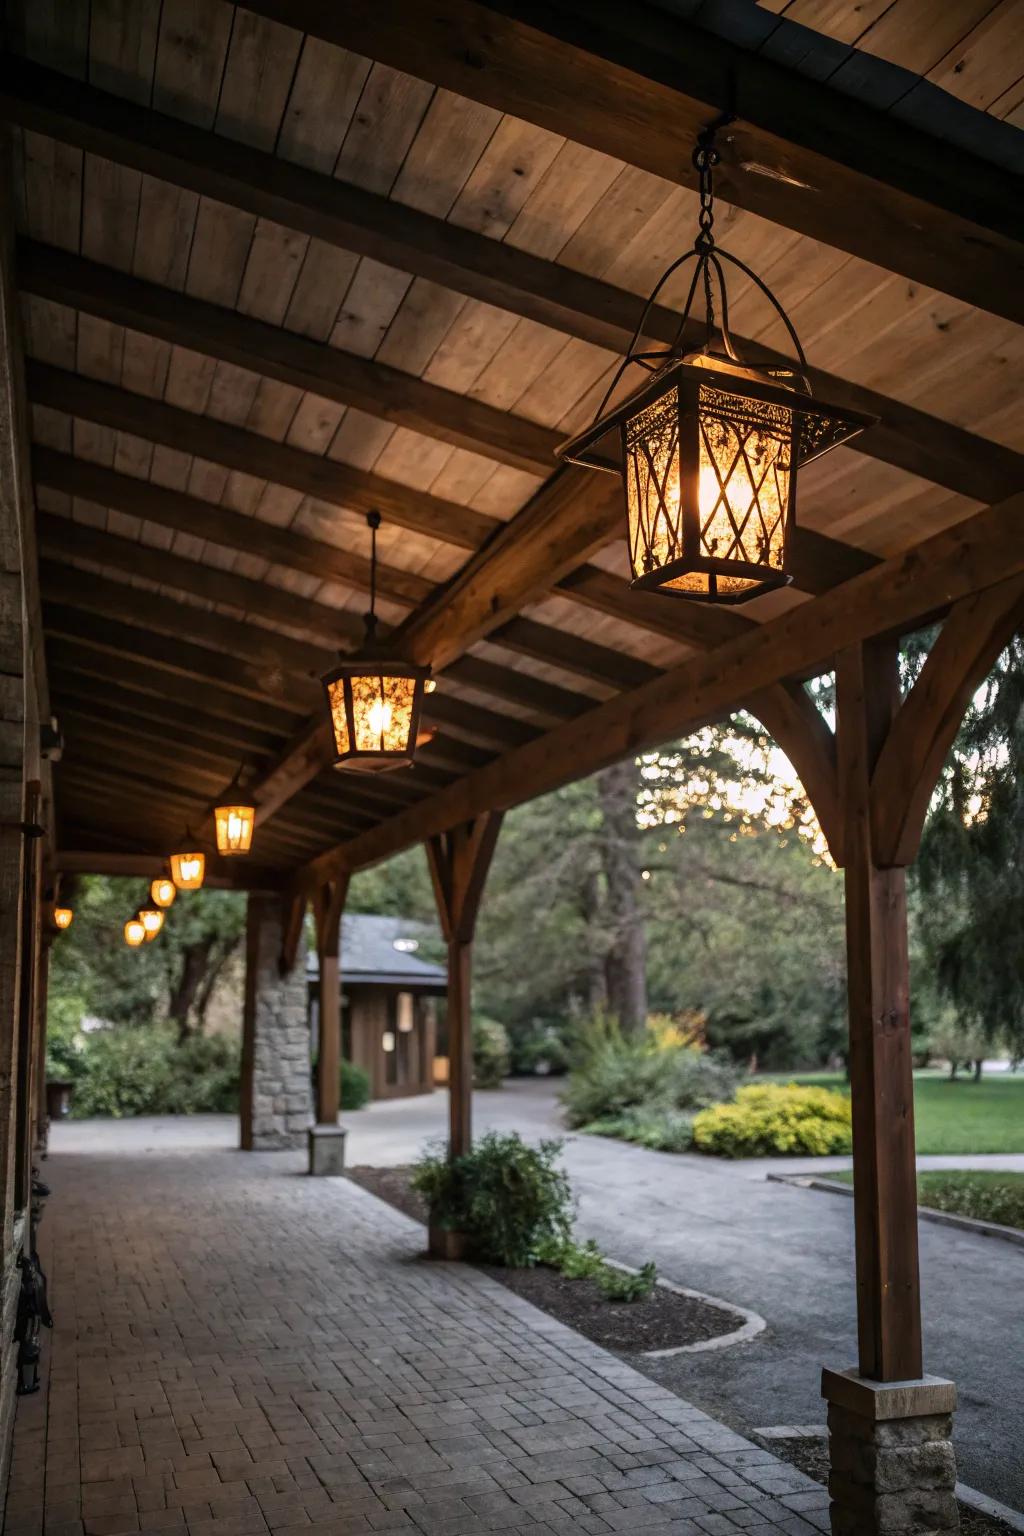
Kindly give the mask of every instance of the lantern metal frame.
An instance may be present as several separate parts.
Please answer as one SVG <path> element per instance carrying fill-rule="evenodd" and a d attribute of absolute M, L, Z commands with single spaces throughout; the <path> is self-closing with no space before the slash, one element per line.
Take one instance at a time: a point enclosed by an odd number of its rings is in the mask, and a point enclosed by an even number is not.
<path fill-rule="evenodd" d="M 692 157 L 700 184 L 699 228 L 693 247 L 668 266 L 649 295 L 628 348 L 589 427 L 557 449 L 561 461 L 621 474 L 629 511 L 631 454 L 642 457 L 648 479 L 635 487 L 637 505 L 645 494 L 644 516 L 630 517 L 631 586 L 697 602 L 739 603 L 792 581 L 787 565 L 796 514 L 797 472 L 802 466 L 872 425 L 877 418 L 823 402 L 812 394 L 804 351 L 786 309 L 750 266 L 715 243 L 712 172 L 721 159 L 714 136 L 727 117 L 702 130 Z M 785 328 L 800 367 L 745 362 L 739 355 L 729 328 L 725 262 L 743 273 L 767 299 Z M 668 278 L 692 261 L 695 267 L 673 341 L 661 350 L 643 350 L 640 344 L 652 309 Z M 684 342 L 699 287 L 705 302 L 705 342 L 701 351 Z M 636 364 L 652 376 L 611 410 L 606 409 L 627 369 Z M 706 424 L 715 423 L 729 446 L 720 449 L 728 465 L 723 476 Z M 736 470 L 747 504 L 738 514 L 729 500 L 729 487 Z M 710 467 L 712 506 L 701 508 L 701 459 Z M 655 432 L 661 433 L 662 481 L 649 444 Z M 678 472 L 677 507 L 670 505 L 669 471 Z M 707 579 L 705 591 L 680 585 L 687 576 Z M 765 439 L 775 446 L 775 456 L 762 468 Z M 724 552 L 715 547 L 723 528 L 722 511 L 728 546 Z M 656 533 L 665 551 L 659 557 L 653 549 Z M 781 473 L 769 487 L 768 475 L 778 468 Z"/>
<path fill-rule="evenodd" d="M 241 783 L 244 765 L 240 764 L 232 781 L 213 807 L 216 848 L 220 857 L 242 857 L 250 854 L 255 831 L 257 808 L 251 799 L 243 798 Z M 226 829 L 233 814 L 242 822 L 243 833 L 236 846 L 231 846 L 227 836 L 222 840 L 222 829 Z"/>
<path fill-rule="evenodd" d="M 190 829 L 186 829 L 187 844 L 183 849 L 170 855 L 168 861 L 171 879 L 177 890 L 194 890 L 201 889 L 205 879 L 206 867 L 206 854 L 195 845 Z M 185 878 L 182 873 L 182 865 L 184 861 L 197 861 L 199 865 L 198 876 Z"/>
<path fill-rule="evenodd" d="M 365 638 L 363 646 L 351 655 L 341 655 L 338 664 L 322 678 L 335 753 L 333 766 L 339 769 L 367 773 L 378 773 L 412 765 L 419 740 L 421 711 L 431 672 L 430 666 L 410 662 L 392 653 L 376 639 L 377 619 L 375 609 L 376 596 L 377 532 L 381 523 L 380 513 L 372 509 L 367 515 L 367 524 L 371 531 L 370 609 L 365 616 Z M 369 680 L 374 684 L 377 701 L 387 700 L 390 683 L 412 683 L 411 698 L 403 707 L 408 709 L 408 726 L 399 749 L 384 746 L 385 726 L 377 732 L 377 746 L 371 747 L 357 745 L 366 735 L 359 717 L 360 704 L 354 685 L 360 680 Z M 339 729 L 339 712 L 344 723 L 344 730 Z"/>

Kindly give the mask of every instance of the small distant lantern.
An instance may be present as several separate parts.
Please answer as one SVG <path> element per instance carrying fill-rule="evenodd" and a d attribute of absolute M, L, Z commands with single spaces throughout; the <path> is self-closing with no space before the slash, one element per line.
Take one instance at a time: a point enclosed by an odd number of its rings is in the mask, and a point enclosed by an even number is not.
<path fill-rule="evenodd" d="M 710 130 L 700 135 L 694 157 L 701 190 L 700 226 L 693 250 L 672 264 L 655 287 L 627 355 L 614 378 L 591 427 L 557 450 L 565 461 L 621 474 L 625 494 L 632 586 L 700 601 L 738 604 L 791 581 L 787 560 L 794 523 L 798 471 L 804 464 L 860 433 L 874 418 L 824 404 L 812 396 L 807 379 L 790 367 L 748 367 L 737 355 L 728 327 L 724 261 L 742 270 L 768 298 L 787 329 L 803 370 L 807 362 L 793 327 L 780 304 L 751 269 L 713 242 L 712 167 L 720 160 Z M 636 351 L 647 317 L 666 278 L 691 259 L 697 262 L 675 343 L 662 352 Z M 701 285 L 706 298 L 706 340 L 703 352 L 681 350 L 691 304 Z M 652 378 L 607 414 L 603 412 L 627 367 L 634 363 L 650 371 Z M 719 325 L 724 354 L 711 350 L 715 329 L 713 282 L 718 282 L 722 300 Z"/>
<path fill-rule="evenodd" d="M 131 947 L 138 947 L 144 943 L 146 936 L 146 932 L 142 922 L 136 917 L 128 920 L 124 925 L 124 940 Z"/>
<path fill-rule="evenodd" d="M 371 605 L 365 620 L 366 629 L 364 645 L 354 656 L 342 657 L 338 666 L 322 677 L 334 740 L 335 767 L 364 772 L 380 772 L 412 764 L 417 746 L 421 707 L 430 676 L 430 667 L 408 662 L 390 654 L 376 639 L 375 589 L 376 571 L 376 536 L 381 520 L 379 512 L 371 511 L 366 518 L 371 531 Z"/>
<path fill-rule="evenodd" d="M 176 898 L 177 890 L 173 881 L 165 876 L 152 880 L 150 891 L 151 899 L 156 907 L 164 909 L 169 908 Z"/>
<path fill-rule="evenodd" d="M 241 791 L 242 766 L 241 765 L 214 811 L 216 841 L 218 853 L 223 856 L 247 855 L 251 849 L 256 811 L 251 801 L 247 801 Z"/>
<path fill-rule="evenodd" d="M 174 853 L 169 861 L 173 885 L 180 890 L 195 890 L 202 887 L 205 873 L 205 855 L 198 851 Z"/>
<path fill-rule="evenodd" d="M 55 906 L 53 910 L 53 921 L 56 928 L 60 930 L 65 930 L 69 928 L 73 920 L 73 911 L 70 907 Z"/>
<path fill-rule="evenodd" d="M 165 915 L 161 909 L 141 909 L 138 915 L 143 927 L 146 941 L 153 941 L 162 929 Z"/>

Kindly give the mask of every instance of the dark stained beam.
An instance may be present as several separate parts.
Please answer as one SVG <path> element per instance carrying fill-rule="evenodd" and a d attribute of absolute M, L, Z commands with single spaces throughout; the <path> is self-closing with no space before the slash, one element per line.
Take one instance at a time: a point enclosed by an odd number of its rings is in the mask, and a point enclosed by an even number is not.
<path fill-rule="evenodd" d="M 531 473 L 545 475 L 552 469 L 559 435 L 530 422 L 402 372 L 230 310 L 142 280 L 52 247 L 26 242 L 18 246 L 17 277 L 21 289 L 107 321 L 235 365 L 437 439 Z"/>
<path fill-rule="evenodd" d="M 334 4 L 332 0 L 253 0 L 252 10 L 551 130 L 674 182 L 695 185 L 689 150 L 700 128 L 724 112 L 735 117 L 722 137 L 725 159 L 716 179 L 723 200 L 1019 323 L 1024 320 L 1024 253 L 1019 217 L 1019 188 L 1011 173 L 826 84 L 756 54 L 659 6 L 635 0 L 627 7 L 610 0 L 440 0 L 425 15 L 420 0 L 383 0 L 371 6 Z"/>
<path fill-rule="evenodd" d="M 1024 571 L 1024 542 L 1018 537 L 1024 499 L 1024 492 L 932 537 L 830 593 L 811 600 L 705 656 L 692 658 L 638 689 L 618 697 L 461 780 L 440 795 L 393 818 L 367 834 L 316 859 L 301 876 L 305 883 L 324 878 L 337 865 L 351 870 L 371 864 L 488 810 L 506 809 L 616 761 L 631 752 L 640 752 L 744 706 L 765 689 L 814 665 L 825 668 L 838 651 L 876 635 L 903 632 L 956 599 L 989 588 Z"/>
<path fill-rule="evenodd" d="M 264 218 L 616 352 L 625 352 L 640 317 L 641 301 L 634 294 L 397 202 L 111 95 L 21 59 L 6 58 L 0 66 L 0 113 L 34 130 Z M 853 382 L 812 368 L 808 376 L 816 395 L 879 420 L 850 445 L 858 451 L 984 503 L 1002 499 L 1023 482 L 1018 454 Z M 375 504 L 388 518 L 399 511 L 387 498 L 399 498 L 402 513 L 424 532 L 435 531 L 440 520 L 455 528 L 449 504 L 337 465 L 334 480 L 347 482 L 345 504 L 364 510 Z M 669 344 L 677 337 L 678 315 L 656 305 L 644 325 L 647 340 Z M 784 355 L 737 335 L 741 352 L 775 362 L 786 361 Z M 459 526 L 490 520 L 460 508 Z M 703 345 L 702 326 L 692 321 L 688 340 Z"/>

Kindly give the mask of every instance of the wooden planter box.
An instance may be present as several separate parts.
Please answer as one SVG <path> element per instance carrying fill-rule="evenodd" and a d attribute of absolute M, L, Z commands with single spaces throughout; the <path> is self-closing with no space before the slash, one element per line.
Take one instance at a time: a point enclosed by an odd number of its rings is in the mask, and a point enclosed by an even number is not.
<path fill-rule="evenodd" d="M 430 1257 L 448 1261 L 462 1261 L 468 1258 L 470 1253 L 470 1240 L 468 1234 L 429 1223 L 428 1228 L 428 1251 Z"/>

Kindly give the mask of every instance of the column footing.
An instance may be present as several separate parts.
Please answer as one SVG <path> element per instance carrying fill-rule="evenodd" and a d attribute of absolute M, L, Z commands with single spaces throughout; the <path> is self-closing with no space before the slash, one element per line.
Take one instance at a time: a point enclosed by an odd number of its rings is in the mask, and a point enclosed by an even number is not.
<path fill-rule="evenodd" d="M 343 1127 L 324 1124 L 317 1124 L 310 1127 L 308 1133 L 309 1165 L 308 1171 L 311 1176 L 342 1176 L 345 1170 L 345 1148 L 347 1132 Z"/>
<path fill-rule="evenodd" d="M 957 1401 L 954 1383 L 931 1375 L 913 1380 L 881 1383 L 861 1376 L 856 1370 L 835 1371 L 825 1368 L 822 1374 L 822 1395 L 828 1403 L 831 1513 L 832 1536 L 955 1536 L 961 1530 L 955 1493 L 956 1471 L 952 1442 L 952 1413 Z"/>

